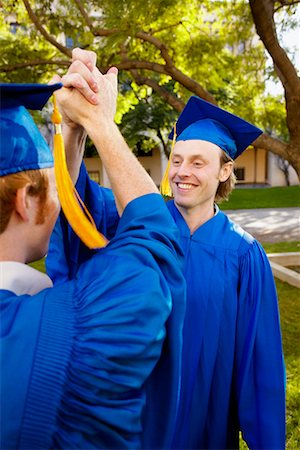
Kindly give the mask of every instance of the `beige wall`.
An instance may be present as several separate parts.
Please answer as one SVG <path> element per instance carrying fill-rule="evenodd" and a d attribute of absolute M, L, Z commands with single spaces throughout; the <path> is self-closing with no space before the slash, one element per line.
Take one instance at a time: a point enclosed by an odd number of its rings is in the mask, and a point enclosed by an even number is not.
<path fill-rule="evenodd" d="M 285 186 L 285 181 L 283 175 L 276 166 L 275 162 L 274 155 L 270 153 L 269 154 L 263 149 L 254 150 L 251 146 L 235 160 L 235 169 L 244 168 L 245 180 L 238 180 L 238 184 L 267 184 L 271 186 Z M 150 174 L 156 185 L 159 186 L 167 161 L 161 154 L 159 149 L 154 149 L 151 156 L 144 156 L 138 158 L 142 165 Z M 101 160 L 97 157 L 93 158 L 85 158 L 84 160 L 88 171 L 95 181 L 99 180 L 100 184 L 106 187 L 110 187 L 109 181 L 106 173 L 102 166 Z M 290 178 L 291 184 L 299 184 L 299 180 L 291 167 L 291 176 Z"/>
<path fill-rule="evenodd" d="M 258 183 L 263 184 L 268 182 L 267 177 L 267 154 L 266 150 L 262 149 L 255 149 L 252 147 L 248 147 L 235 161 L 235 169 L 244 168 L 244 180 L 238 180 L 238 183 L 242 184 L 245 183 Z"/>
<path fill-rule="evenodd" d="M 138 159 L 145 169 L 151 176 L 157 186 L 159 186 L 162 177 L 161 158 L 160 150 L 157 148 L 152 150 L 152 157 L 150 156 L 146 156 L 138 157 Z"/>
<path fill-rule="evenodd" d="M 138 157 L 138 159 L 145 169 L 151 176 L 157 186 L 159 186 L 162 177 L 161 158 L 160 150 L 157 148 L 152 150 L 152 156 L 146 156 Z M 106 174 L 105 170 L 103 168 L 100 158 L 95 157 L 93 158 L 84 158 L 84 160 L 87 170 L 92 178 L 93 179 L 98 182 L 102 185 L 106 187 L 110 187 L 109 181 Z M 95 179 L 99 177 L 99 181 Z"/>

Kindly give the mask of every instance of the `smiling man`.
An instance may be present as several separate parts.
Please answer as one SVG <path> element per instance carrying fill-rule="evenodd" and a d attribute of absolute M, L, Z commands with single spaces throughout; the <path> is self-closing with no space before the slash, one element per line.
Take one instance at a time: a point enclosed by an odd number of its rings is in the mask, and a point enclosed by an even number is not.
<path fill-rule="evenodd" d="M 215 203 L 228 197 L 234 185 L 233 160 L 261 134 L 261 130 L 233 115 L 196 97 L 191 97 L 176 124 L 177 136 L 172 132 L 170 136 L 176 142 L 170 157 L 169 169 L 162 184 L 163 192 L 172 195 L 175 199 L 166 203 L 180 231 L 180 240 L 185 256 L 184 274 L 187 282 L 187 306 L 184 325 L 181 397 L 173 445 L 177 449 L 235 449 L 239 447 L 239 430 L 250 449 L 283 449 L 285 445 L 285 411 L 284 370 L 277 300 L 273 277 L 265 252 L 257 241 L 230 220 Z"/>

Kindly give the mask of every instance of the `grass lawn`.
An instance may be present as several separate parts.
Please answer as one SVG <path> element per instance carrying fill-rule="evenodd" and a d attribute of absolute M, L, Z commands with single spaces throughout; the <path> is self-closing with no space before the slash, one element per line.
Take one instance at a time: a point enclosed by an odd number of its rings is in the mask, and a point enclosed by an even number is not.
<path fill-rule="evenodd" d="M 286 400 L 287 404 L 287 418 L 286 422 L 287 428 L 287 433 L 286 450 L 294 450 L 300 448 L 300 344 L 300 302 L 299 289 L 276 279 L 276 284 L 279 301 L 282 334 L 286 368 L 287 382 Z"/>
<path fill-rule="evenodd" d="M 298 241 L 290 241 L 288 242 L 267 243 L 262 243 L 262 247 L 263 246 L 266 253 L 274 253 L 295 252 L 300 252 L 300 242 Z"/>
<path fill-rule="evenodd" d="M 300 448 L 300 344 L 300 302 L 299 289 L 281 281 L 276 279 L 276 284 L 279 302 L 281 325 L 283 344 L 285 359 L 287 381 L 286 394 L 286 450 L 295 450 Z M 248 448 L 246 444 L 240 439 L 241 449 L 244 450 Z"/>
<path fill-rule="evenodd" d="M 287 408 L 286 421 L 287 434 L 286 443 L 286 450 L 294 450 L 300 448 L 300 344 L 300 290 L 275 278 L 279 303 L 283 345 L 285 360 L 287 381 L 286 396 L 286 410 Z M 300 251 L 300 242 L 282 242 L 280 243 L 266 243 L 262 245 L 267 253 L 287 252 Z M 244 442 L 240 440 L 240 447 L 243 450 L 248 448 Z"/>
<path fill-rule="evenodd" d="M 230 196 L 229 201 L 222 202 L 220 206 L 222 210 L 249 209 L 265 208 L 288 207 L 300 207 L 300 186 L 261 188 L 235 188 Z"/>

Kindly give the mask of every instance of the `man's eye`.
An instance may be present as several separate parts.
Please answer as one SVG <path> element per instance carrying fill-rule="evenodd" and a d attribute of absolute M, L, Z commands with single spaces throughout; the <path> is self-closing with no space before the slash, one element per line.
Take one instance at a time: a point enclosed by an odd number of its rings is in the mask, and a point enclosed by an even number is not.
<path fill-rule="evenodd" d="M 173 165 L 178 166 L 180 163 L 180 161 L 178 160 L 174 160 L 172 161 Z"/>
<path fill-rule="evenodd" d="M 199 161 L 195 161 L 194 164 L 195 167 L 200 167 L 204 164 L 203 163 Z"/>

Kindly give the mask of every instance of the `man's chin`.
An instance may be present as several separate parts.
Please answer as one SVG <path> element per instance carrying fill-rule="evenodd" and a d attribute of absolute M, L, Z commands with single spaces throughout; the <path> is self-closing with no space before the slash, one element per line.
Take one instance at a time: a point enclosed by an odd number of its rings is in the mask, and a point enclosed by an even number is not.
<path fill-rule="evenodd" d="M 191 201 L 190 203 L 187 199 L 183 199 L 179 197 L 175 198 L 174 197 L 174 202 L 176 205 L 176 206 L 187 209 L 191 208 L 192 206 Z"/>

